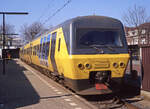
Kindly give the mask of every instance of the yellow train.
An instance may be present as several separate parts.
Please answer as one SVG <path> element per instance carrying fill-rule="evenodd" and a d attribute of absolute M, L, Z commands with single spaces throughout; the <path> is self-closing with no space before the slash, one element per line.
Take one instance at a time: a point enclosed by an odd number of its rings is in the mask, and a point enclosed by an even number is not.
<path fill-rule="evenodd" d="M 81 16 L 83 17 L 78 17 L 68 20 L 42 35 L 37 38 L 20 49 L 20 58 L 25 61 L 29 63 L 33 64 L 46 70 L 54 74 L 62 79 L 66 86 L 67 86 L 73 90 L 77 93 L 83 95 L 88 95 L 109 93 L 119 89 L 118 85 L 121 85 L 128 62 L 129 56 L 124 30 L 122 23 L 118 20 L 113 18 L 101 16 Z"/>

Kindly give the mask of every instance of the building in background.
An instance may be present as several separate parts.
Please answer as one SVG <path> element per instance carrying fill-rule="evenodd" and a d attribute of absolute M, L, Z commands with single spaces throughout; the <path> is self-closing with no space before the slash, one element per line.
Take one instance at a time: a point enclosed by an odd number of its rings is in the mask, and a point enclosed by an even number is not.
<path fill-rule="evenodd" d="M 16 37 L 10 37 L 6 36 L 5 39 L 6 37 L 5 50 L 4 51 L 13 53 L 11 55 L 16 58 L 17 57 L 19 56 L 18 52 L 19 54 L 19 49 L 22 45 L 22 39 L 19 37 L 14 36 Z M 0 40 L 0 58 L 2 58 L 3 50 L 2 51 L 3 47 L 3 40 L 1 35 Z"/>
<path fill-rule="evenodd" d="M 138 27 L 125 27 L 126 37 L 128 45 L 146 45 L 150 44 L 150 23 L 145 23 L 143 24 L 142 24 Z"/>
<path fill-rule="evenodd" d="M 139 53 L 140 55 L 139 50 L 140 46 L 144 46 L 145 44 L 145 46 L 150 44 L 150 23 L 144 23 L 137 27 L 125 27 L 125 29 L 126 37 L 129 49 L 130 50 L 132 50 L 133 54 L 133 59 L 138 60 L 139 58 Z"/>

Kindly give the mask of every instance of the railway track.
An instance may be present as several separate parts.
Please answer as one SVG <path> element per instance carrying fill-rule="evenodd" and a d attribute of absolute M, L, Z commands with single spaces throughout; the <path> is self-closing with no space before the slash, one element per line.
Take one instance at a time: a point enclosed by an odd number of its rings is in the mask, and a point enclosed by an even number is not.
<path fill-rule="evenodd" d="M 89 97 L 86 97 L 87 101 L 92 102 L 90 103 L 94 105 L 99 109 L 140 109 L 140 108 L 134 105 L 127 102 L 125 101 L 127 100 L 124 100 L 116 96 L 112 95 L 109 95 L 110 96 L 111 96 L 109 99 L 108 95 L 107 95 L 102 95 L 104 96 L 94 96 L 92 97 L 96 100 L 91 101 L 90 99 L 89 101 Z M 91 97 L 90 98 L 91 100 Z"/>
<path fill-rule="evenodd" d="M 120 95 L 116 94 L 106 94 L 104 95 L 95 95 L 81 96 L 79 95 L 80 97 L 84 99 L 88 102 L 95 106 L 99 109 L 140 109 L 140 108 L 132 104 L 127 102 L 126 100 L 121 98 Z M 45 70 L 39 68 L 33 65 L 29 65 L 31 66 L 35 68 L 35 69 L 39 71 L 43 74 L 50 78 L 56 82 L 60 84 L 68 90 L 74 93 L 75 95 L 75 92 L 69 88 L 64 85 L 63 81 L 56 76 L 49 72 Z"/>

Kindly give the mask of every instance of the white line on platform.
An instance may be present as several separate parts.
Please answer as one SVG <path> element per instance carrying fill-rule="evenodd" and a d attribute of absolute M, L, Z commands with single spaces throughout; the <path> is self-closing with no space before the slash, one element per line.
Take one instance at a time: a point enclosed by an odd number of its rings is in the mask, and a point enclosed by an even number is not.
<path fill-rule="evenodd" d="M 60 91 L 56 89 L 55 89 L 54 91 Z"/>
<path fill-rule="evenodd" d="M 78 104 L 74 103 L 68 103 L 72 106 L 76 106 Z"/>
<path fill-rule="evenodd" d="M 38 74 L 35 73 L 26 65 L 23 65 L 23 62 L 19 61 L 21 62 L 23 66 L 27 66 L 26 67 L 30 72 L 31 70 L 31 74 L 32 73 L 36 76 L 49 87 L 53 89 L 54 89 L 56 88 L 52 86 L 38 75 Z M 86 102 L 84 103 L 86 104 L 93 108 L 94 109 L 98 109 L 96 107 L 87 102 L 83 99 L 81 98 L 77 95 L 75 95 L 72 93 L 74 96 L 82 101 Z M 78 104 L 72 103 L 68 103 L 72 106 L 76 106 Z M 77 107 L 74 109 L 81 109 L 83 108 Z M 64 99 L 68 97 L 66 96 L 63 97 Z M 70 93 L 71 93 L 71 92 L 70 91 Z"/>
<path fill-rule="evenodd" d="M 31 74 L 32 73 L 36 76 L 49 87 L 53 89 L 55 89 L 55 87 L 53 87 L 46 81 L 37 74 L 33 72 L 35 71 L 32 71 L 27 65 L 26 67 L 30 72 L 31 70 Z"/>
<path fill-rule="evenodd" d="M 83 109 L 80 107 L 76 107 L 78 108 L 74 108 L 77 109 Z"/>
<path fill-rule="evenodd" d="M 53 89 L 57 89 L 55 87 L 51 87 Z"/>
<path fill-rule="evenodd" d="M 71 99 L 63 99 L 66 101 L 71 101 Z"/>
<path fill-rule="evenodd" d="M 62 94 L 62 92 L 57 92 L 57 94 Z"/>

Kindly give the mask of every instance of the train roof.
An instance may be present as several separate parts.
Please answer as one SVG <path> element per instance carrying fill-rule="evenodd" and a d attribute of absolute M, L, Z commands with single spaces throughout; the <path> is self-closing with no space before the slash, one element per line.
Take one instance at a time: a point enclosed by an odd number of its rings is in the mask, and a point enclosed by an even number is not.
<path fill-rule="evenodd" d="M 94 15 L 92 16 L 80 16 L 67 20 L 62 23 L 58 25 L 53 27 L 47 31 L 41 34 L 39 33 L 34 40 L 31 41 L 33 41 L 39 38 L 39 37 L 49 33 L 54 30 L 60 27 L 64 27 L 63 28 L 70 26 L 70 24 L 75 22 L 82 23 L 84 20 L 84 23 L 92 23 L 88 21 L 92 21 L 92 20 L 97 22 L 101 22 L 99 21 L 109 23 L 110 25 L 115 24 L 119 26 L 120 26 L 121 22 L 117 19 L 105 16 L 100 16 Z"/>
<path fill-rule="evenodd" d="M 67 20 L 62 23 L 58 25 L 53 27 L 47 31 L 43 34 L 38 35 L 40 36 L 46 34 L 60 27 L 64 27 L 69 25 L 74 22 L 83 22 L 81 21 L 86 20 L 88 23 L 89 20 L 93 20 L 98 21 L 102 20 L 106 22 L 110 21 L 108 22 L 111 23 L 116 23 L 120 24 L 121 22 L 117 19 L 109 17 L 103 16 L 98 16 L 95 15 L 91 16 L 80 16 Z"/>

